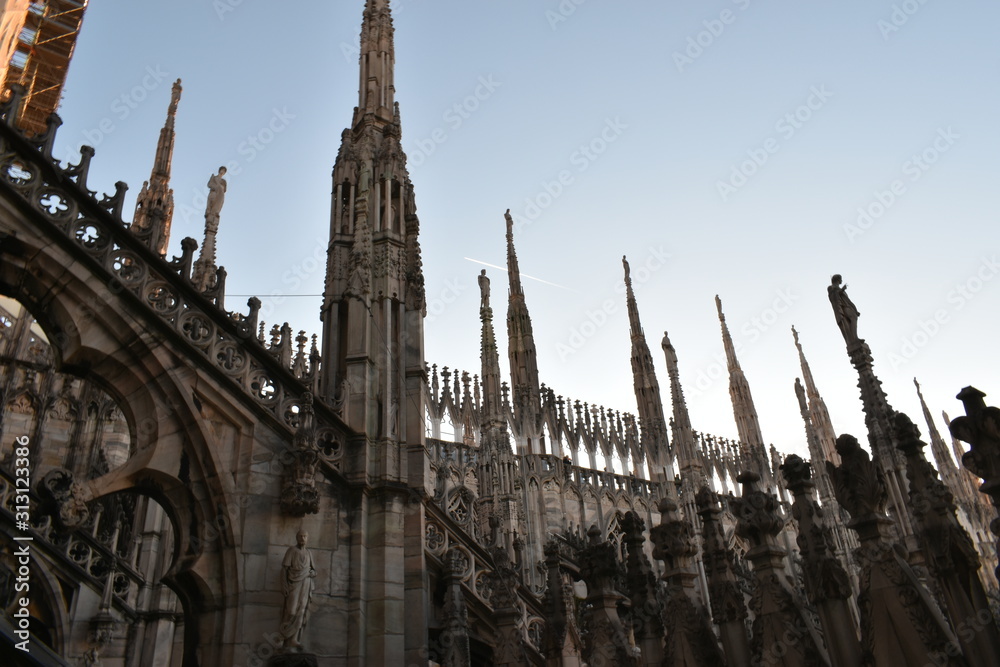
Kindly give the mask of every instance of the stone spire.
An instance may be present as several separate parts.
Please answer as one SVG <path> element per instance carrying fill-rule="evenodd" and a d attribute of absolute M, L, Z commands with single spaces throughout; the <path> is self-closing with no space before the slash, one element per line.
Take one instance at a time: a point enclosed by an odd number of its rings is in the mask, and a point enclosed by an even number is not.
<path fill-rule="evenodd" d="M 914 378 L 914 383 L 927 427 L 932 453 L 942 480 L 953 494 L 958 494 L 962 492 L 963 483 L 960 478 L 958 468 L 944 440 L 936 427 L 933 418 L 922 393 L 919 382 Z"/>
<path fill-rule="evenodd" d="M 500 424 L 504 424 L 504 417 L 501 390 L 501 373 L 499 365 L 498 352 L 493 323 L 493 313 L 490 303 L 490 281 L 484 268 L 478 279 L 481 292 L 481 307 L 480 312 L 482 324 L 481 345 L 481 374 L 484 392 L 483 399 L 483 413 L 485 421 Z"/>
<path fill-rule="evenodd" d="M 800 342 L 798 333 L 793 325 L 792 332 L 796 348 L 798 352 L 805 388 L 805 395 L 808 400 L 808 410 L 811 424 L 814 431 L 822 458 L 817 460 L 829 460 L 839 465 L 839 456 L 835 450 L 836 434 L 824 400 L 820 394 L 813 378 L 810 367 L 806 359 Z M 817 464 L 817 470 L 825 470 L 825 466 Z M 811 451 L 810 456 L 816 456 Z"/>
<path fill-rule="evenodd" d="M 394 117 L 394 29 L 388 0 L 367 0 L 365 8 L 360 40 L 360 63 L 359 104 L 355 111 L 353 126 L 356 127 L 364 115 L 371 114 L 386 122 L 392 122 Z"/>
<path fill-rule="evenodd" d="M 517 466 L 511 446 L 503 406 L 499 362 L 490 303 L 490 282 L 484 269 L 480 276 L 482 333 L 481 348 L 481 363 L 484 393 L 483 398 L 479 467 L 481 514 L 481 534 L 488 536 L 489 546 L 505 549 L 510 560 L 516 557 L 514 543 L 524 533 L 516 490 Z"/>
<path fill-rule="evenodd" d="M 656 378 L 654 363 L 641 326 L 637 305 L 630 274 L 630 268 L 627 258 L 622 256 L 631 342 L 631 363 L 644 452 L 649 464 L 650 477 L 653 481 L 672 482 L 674 478 L 666 420 L 664 416 L 659 386 Z"/>
<path fill-rule="evenodd" d="M 858 310 L 847 294 L 841 275 L 832 276 L 828 294 L 838 326 L 841 330 L 845 340 L 849 357 L 859 376 L 859 386 L 873 459 L 885 476 L 891 512 L 901 536 L 907 538 L 913 534 L 912 518 L 905 500 L 907 489 L 902 456 L 895 445 L 892 421 L 893 410 L 873 369 L 874 361 L 869 347 L 866 342 L 858 337 Z M 907 546 L 912 550 L 917 545 L 909 538 Z"/>
<path fill-rule="evenodd" d="M 759 426 L 759 421 L 748 382 L 736 356 L 736 350 L 723 313 L 721 300 L 717 294 L 715 298 L 720 323 L 730 378 L 729 388 L 739 437 L 743 449 L 742 456 L 755 467 L 767 485 L 773 486 L 767 452 Z"/>
<path fill-rule="evenodd" d="M 162 256 L 166 255 L 174 207 L 172 190 L 169 185 L 175 137 L 175 117 L 182 90 L 181 80 L 177 79 L 173 85 L 165 123 L 160 132 L 150 179 L 144 183 L 137 199 L 132 228 L 137 234 L 146 235 L 149 247 Z"/>
<path fill-rule="evenodd" d="M 674 445 L 682 482 L 682 501 L 686 512 L 693 507 L 696 491 L 709 482 L 696 446 L 695 437 L 679 376 L 678 360 L 675 349 L 670 341 L 666 330 L 661 345 L 665 355 L 671 393 Z M 694 513 L 688 514 L 692 521 L 696 521 Z"/>
<path fill-rule="evenodd" d="M 508 335 L 508 350 L 510 366 L 514 419 L 512 424 L 519 453 L 539 453 L 541 449 L 538 441 L 541 436 L 541 401 L 536 349 L 533 337 L 532 326 L 521 283 L 518 263 L 513 241 L 513 223 L 509 209 L 505 212 L 509 287 L 509 299 L 507 319 Z"/>

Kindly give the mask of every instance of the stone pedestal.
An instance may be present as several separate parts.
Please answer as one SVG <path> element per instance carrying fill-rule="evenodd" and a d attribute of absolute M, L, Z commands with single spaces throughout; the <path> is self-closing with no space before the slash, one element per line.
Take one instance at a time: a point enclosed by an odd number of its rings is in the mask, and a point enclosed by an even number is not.
<path fill-rule="evenodd" d="M 315 654 L 307 653 L 287 653 L 273 656 L 268 663 L 268 667 L 318 667 L 318 662 Z"/>

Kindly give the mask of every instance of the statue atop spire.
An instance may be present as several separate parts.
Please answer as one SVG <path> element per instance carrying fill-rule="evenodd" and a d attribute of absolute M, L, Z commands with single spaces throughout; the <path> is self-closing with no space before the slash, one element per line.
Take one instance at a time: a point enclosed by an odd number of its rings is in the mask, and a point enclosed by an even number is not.
<path fill-rule="evenodd" d="M 849 347 L 857 345 L 864 341 L 858 338 L 857 327 L 859 315 L 859 311 L 846 293 L 847 285 L 841 285 L 842 279 L 841 274 L 834 274 L 831 279 L 831 284 L 828 288 L 828 295 L 832 305 L 837 323 Z"/>
<path fill-rule="evenodd" d="M 172 86 L 171 97 L 165 123 L 160 132 L 150 179 L 144 183 L 137 198 L 132 230 L 137 234 L 146 238 L 148 246 L 162 256 L 166 255 L 174 206 L 172 190 L 169 186 L 172 159 L 175 137 L 175 117 L 182 91 L 181 80 L 177 79 Z"/>
<path fill-rule="evenodd" d="M 207 184 L 209 191 L 205 215 L 205 238 L 200 255 L 194 266 L 192 281 L 201 292 L 214 286 L 216 268 L 216 236 L 218 231 L 221 211 L 227 187 L 227 183 L 223 176 L 227 173 L 226 167 L 222 166 L 217 173 L 211 176 Z"/>
<path fill-rule="evenodd" d="M 857 333 L 858 309 L 846 294 L 846 285 L 841 286 L 842 278 L 840 274 L 834 274 L 828 287 L 828 293 L 838 325 L 847 344 L 848 355 L 859 376 L 859 386 L 873 459 L 886 478 L 891 514 L 902 537 L 907 538 L 913 534 L 911 509 L 906 500 L 908 488 L 903 457 L 895 442 L 895 429 L 892 422 L 895 412 L 889 403 L 880 381 L 874 372 L 874 361 L 870 347 Z M 907 547 L 916 548 L 916 543 L 909 539 Z"/>
<path fill-rule="evenodd" d="M 490 308 L 490 282 L 485 269 L 483 269 L 478 279 L 478 283 L 481 291 L 481 309 L 485 309 Z"/>

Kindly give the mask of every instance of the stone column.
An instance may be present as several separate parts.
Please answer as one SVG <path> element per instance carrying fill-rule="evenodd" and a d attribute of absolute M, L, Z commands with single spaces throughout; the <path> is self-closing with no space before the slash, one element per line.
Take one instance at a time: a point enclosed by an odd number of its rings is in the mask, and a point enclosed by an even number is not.
<path fill-rule="evenodd" d="M 615 587 L 615 579 L 620 573 L 614 546 L 608 542 L 601 540 L 601 531 L 593 525 L 588 532 L 589 544 L 580 554 L 580 573 L 587 586 L 587 603 L 590 608 L 585 625 L 587 631 L 584 650 L 584 658 L 590 664 L 611 664 L 623 667 L 637 667 L 639 652 L 630 642 L 617 611 L 618 603 L 625 597 Z"/>
<path fill-rule="evenodd" d="M 792 513 L 799 526 L 797 541 L 803 562 L 805 590 L 809 601 L 817 608 L 831 662 L 834 667 L 853 667 L 861 664 L 861 652 L 857 630 L 849 605 L 852 591 L 848 575 L 836 554 L 836 542 L 825 519 L 825 513 L 815 499 L 815 489 L 809 464 L 796 455 L 789 455 L 780 469 L 793 496 Z"/>
<path fill-rule="evenodd" d="M 542 652 L 546 660 L 546 667 L 580 667 L 582 663 L 578 650 L 571 638 L 579 635 L 579 630 L 576 626 L 573 591 L 563 575 L 562 566 L 563 557 L 559 540 L 552 539 L 547 543 L 544 550 L 548 585 L 543 602 L 543 609 L 547 614 Z"/>
<path fill-rule="evenodd" d="M 447 640 L 441 643 L 446 647 L 441 662 L 444 667 L 470 667 L 471 663 L 468 630 L 468 614 L 461 584 L 461 578 L 467 566 L 466 559 L 460 550 L 452 549 L 446 554 L 445 567 L 445 584 L 447 588 L 444 606 L 445 626 L 441 634 L 447 634 Z"/>
<path fill-rule="evenodd" d="M 491 602 L 494 611 L 493 616 L 495 623 L 493 657 L 495 667 L 514 667 L 529 663 L 523 634 L 519 624 L 522 617 L 518 592 L 520 574 L 511 563 L 507 550 L 495 546 L 491 551 L 494 563 L 491 581 Z"/>
<path fill-rule="evenodd" d="M 748 614 L 743 595 L 738 586 L 734 566 L 734 554 L 727 547 L 720 517 L 722 511 L 718 502 L 718 496 L 705 486 L 695 495 L 701 519 L 704 539 L 703 548 L 703 558 L 708 584 L 712 615 L 719 628 L 727 665 L 734 667 L 748 667 L 750 663 L 750 650 L 745 623 Z"/>
<path fill-rule="evenodd" d="M 694 566 L 694 560 L 698 550 L 694 530 L 690 522 L 680 517 L 677 503 L 668 497 L 660 502 L 661 523 L 651 529 L 651 539 L 655 544 L 653 556 L 665 562 L 663 578 L 667 583 L 664 623 L 665 637 L 664 658 L 662 663 L 644 662 L 644 664 L 661 664 L 665 667 L 724 667 L 726 663 L 714 633 L 708 611 L 698 598 L 695 585 L 698 574 Z"/>
<path fill-rule="evenodd" d="M 810 614 L 806 613 L 802 602 L 794 593 L 784 566 L 786 550 L 778 546 L 778 536 L 784 528 L 785 520 L 778 513 L 778 500 L 774 495 L 761 489 L 759 475 L 755 472 L 744 472 L 736 480 L 744 486 L 742 496 L 733 500 L 734 512 L 738 518 L 736 533 L 748 540 L 752 546 L 745 556 L 752 564 L 756 584 L 749 606 L 753 614 L 751 649 L 753 664 L 766 664 L 799 667 L 830 664 L 823 642 Z"/>
<path fill-rule="evenodd" d="M 630 614 L 630 623 L 636 644 L 641 650 L 640 664 L 647 666 L 659 666 L 663 660 L 663 642 L 664 630 L 661 618 L 661 609 L 656 594 L 656 578 L 644 551 L 645 537 L 645 523 L 637 513 L 630 511 L 625 516 L 622 523 L 627 551 L 626 568 L 626 585 L 631 603 Z"/>

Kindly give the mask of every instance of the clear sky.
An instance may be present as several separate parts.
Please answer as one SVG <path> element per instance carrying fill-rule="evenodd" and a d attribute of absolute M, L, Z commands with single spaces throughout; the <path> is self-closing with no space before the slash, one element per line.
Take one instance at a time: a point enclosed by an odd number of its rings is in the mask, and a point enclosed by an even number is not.
<path fill-rule="evenodd" d="M 825 292 L 832 273 L 843 273 L 891 404 L 922 424 L 912 379 L 917 376 L 935 415 L 963 413 L 954 394 L 972 383 L 1000 404 L 996 346 L 1000 319 L 998 71 L 1000 6 L 984 0 L 845 0 L 840 2 L 535 0 L 395 0 L 396 87 L 419 212 L 429 308 L 426 345 L 428 363 L 479 371 L 478 272 L 485 265 L 504 265 L 504 210 L 510 208 L 518 224 L 516 244 L 531 310 L 542 382 L 572 398 L 635 412 L 620 256 L 629 256 L 641 314 L 669 412 L 666 370 L 659 344 L 664 330 L 671 332 L 696 429 L 735 438 L 714 298 L 719 294 L 758 408 L 764 438 L 785 451 L 804 450 L 804 433 L 792 387 L 799 367 L 789 327 L 796 325 L 837 430 L 864 435 L 857 382 Z M 243 310 L 248 293 L 264 298 L 265 320 L 318 334 L 328 224 L 331 168 L 357 98 L 357 48 L 363 1 L 267 3 L 256 0 L 177 0 L 167 3 L 91 0 L 65 90 L 57 153 L 72 160 L 83 142 L 96 146 L 90 188 L 110 192 L 118 179 L 130 183 L 131 203 L 148 173 L 174 78 L 183 78 L 173 176 L 176 206 L 171 253 L 186 235 L 201 241 L 207 179 L 220 165 L 229 165 L 229 187 L 218 237 L 218 260 L 228 271 L 228 306 Z M 495 302 L 507 278 L 489 267 Z"/>

